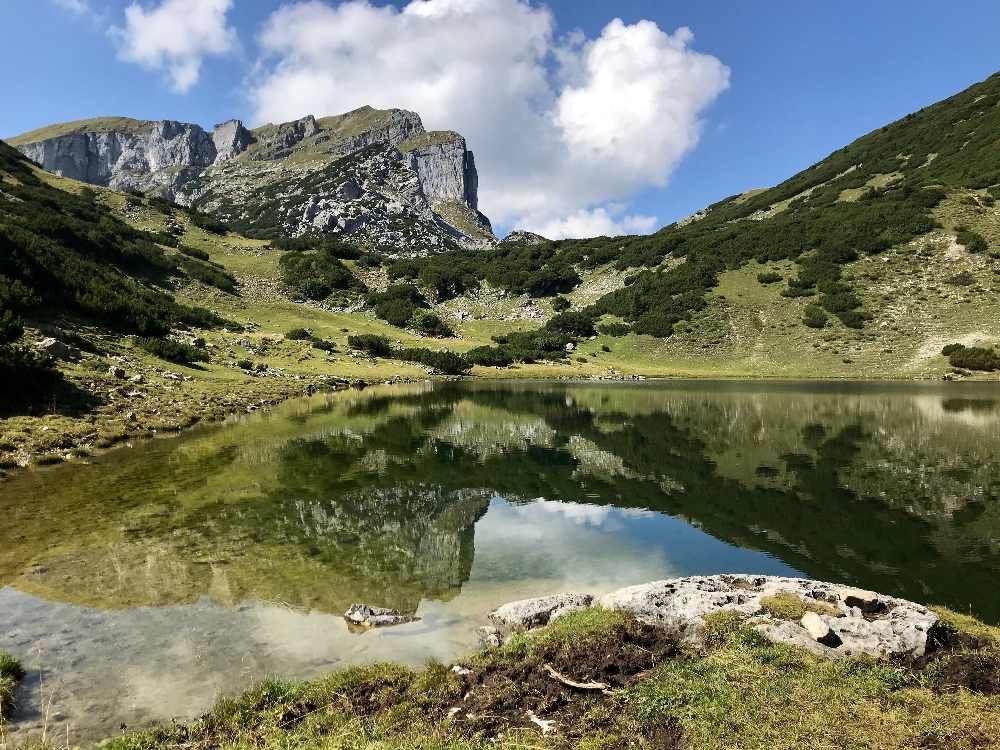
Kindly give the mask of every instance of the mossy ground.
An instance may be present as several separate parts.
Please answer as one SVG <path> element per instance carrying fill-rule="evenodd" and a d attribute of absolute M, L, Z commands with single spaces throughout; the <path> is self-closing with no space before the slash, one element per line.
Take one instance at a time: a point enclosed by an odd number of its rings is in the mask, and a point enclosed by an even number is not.
<path fill-rule="evenodd" d="M 590 610 L 568 616 L 547 628 L 517 637 L 500 649 L 489 649 L 462 662 L 458 671 L 437 663 L 417 672 L 388 664 L 345 670 L 302 685 L 267 680 L 239 698 L 227 699 L 198 721 L 126 735 L 106 743 L 114 750 L 202 747 L 356 749 L 426 748 L 471 750 L 478 748 L 815 748 L 984 748 L 1000 746 L 1000 697 L 995 681 L 1000 665 L 1000 630 L 943 612 L 952 626 L 949 644 L 931 658 L 911 663 L 864 657 L 825 662 L 802 649 L 771 644 L 737 618 L 724 613 L 710 619 L 706 646 L 698 651 L 679 646 L 670 634 L 650 628 L 621 613 Z M 605 683 L 607 690 L 578 690 L 553 679 L 547 665 L 569 679 Z M 976 678 L 949 682 L 946 676 L 960 674 L 959 662 Z"/>

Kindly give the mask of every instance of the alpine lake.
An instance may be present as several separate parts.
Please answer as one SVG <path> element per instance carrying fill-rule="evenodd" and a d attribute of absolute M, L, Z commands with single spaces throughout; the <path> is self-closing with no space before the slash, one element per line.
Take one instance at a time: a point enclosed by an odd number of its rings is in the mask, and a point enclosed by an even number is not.
<path fill-rule="evenodd" d="M 351 664 L 388 660 L 418 666 L 430 659 L 453 660 L 477 648 L 475 631 L 493 608 L 507 601 L 562 591 L 602 592 L 631 584 L 684 575 L 735 572 L 803 576 L 855 585 L 1000 621 L 1000 385 L 987 383 L 890 384 L 673 381 L 637 384 L 468 382 L 387 386 L 316 396 L 167 439 L 145 440 L 82 462 L 23 472 L 0 485 L 0 651 L 12 652 L 30 670 L 5 736 L 14 742 L 40 737 L 84 744 L 128 728 L 200 715 L 222 695 L 237 694 L 267 675 L 301 680 Z M 342 614 L 352 603 L 391 607 L 420 618 L 409 624 L 367 631 L 349 627 Z"/>

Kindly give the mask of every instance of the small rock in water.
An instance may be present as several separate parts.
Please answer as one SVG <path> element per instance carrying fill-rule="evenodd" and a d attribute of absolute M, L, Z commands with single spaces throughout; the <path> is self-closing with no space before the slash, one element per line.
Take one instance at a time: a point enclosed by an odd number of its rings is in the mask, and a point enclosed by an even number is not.
<path fill-rule="evenodd" d="M 406 615 L 394 609 L 374 607 L 363 604 L 353 604 L 347 611 L 344 616 L 347 621 L 353 624 L 368 627 L 382 627 L 402 624 L 415 621 L 416 617 L 412 615 Z"/>

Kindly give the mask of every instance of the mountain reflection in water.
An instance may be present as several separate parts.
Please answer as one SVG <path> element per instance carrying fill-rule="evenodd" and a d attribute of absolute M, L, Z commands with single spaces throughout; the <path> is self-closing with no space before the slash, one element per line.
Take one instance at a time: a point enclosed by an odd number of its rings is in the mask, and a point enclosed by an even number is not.
<path fill-rule="evenodd" d="M 472 631 L 490 608 L 506 600 L 567 589 L 599 591 L 665 576 L 732 571 L 775 573 L 841 581 L 1000 620 L 1000 501 L 1000 415 L 996 388 L 990 385 L 907 386 L 830 384 L 671 383 L 641 386 L 471 383 L 387 387 L 320 397 L 173 439 L 148 441 L 80 464 L 24 473 L 0 486 L 0 647 L 21 654 L 42 643 L 50 672 L 65 672 L 69 685 L 102 679 L 96 662 L 125 667 L 136 684 L 106 688 L 102 718 L 82 719 L 95 708 L 64 706 L 65 713 L 94 731 L 117 720 L 127 699 L 133 721 L 169 718 L 174 702 L 193 710 L 267 672 L 303 677 L 336 664 L 387 658 L 446 658 L 472 646 Z M 352 637 L 337 616 L 356 601 L 419 613 L 423 620 L 394 631 Z M 173 683 L 163 664 L 173 657 L 182 664 Z M 92 633 L 118 633 L 106 643 Z"/>

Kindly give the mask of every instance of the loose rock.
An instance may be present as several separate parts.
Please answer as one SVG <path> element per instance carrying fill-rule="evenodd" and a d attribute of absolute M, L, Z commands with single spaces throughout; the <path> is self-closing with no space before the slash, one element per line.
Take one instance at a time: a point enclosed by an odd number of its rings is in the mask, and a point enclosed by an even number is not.
<path fill-rule="evenodd" d="M 417 620 L 415 616 L 401 613 L 394 609 L 374 607 L 362 604 L 353 604 L 347 611 L 344 616 L 349 623 L 366 627 L 384 627 L 408 623 Z"/>
<path fill-rule="evenodd" d="M 589 607 L 593 601 L 593 596 L 589 594 L 558 594 L 550 596 L 521 600 L 506 604 L 493 611 L 489 617 L 496 625 L 516 629 L 528 629 L 548 624 L 569 612 Z"/>

